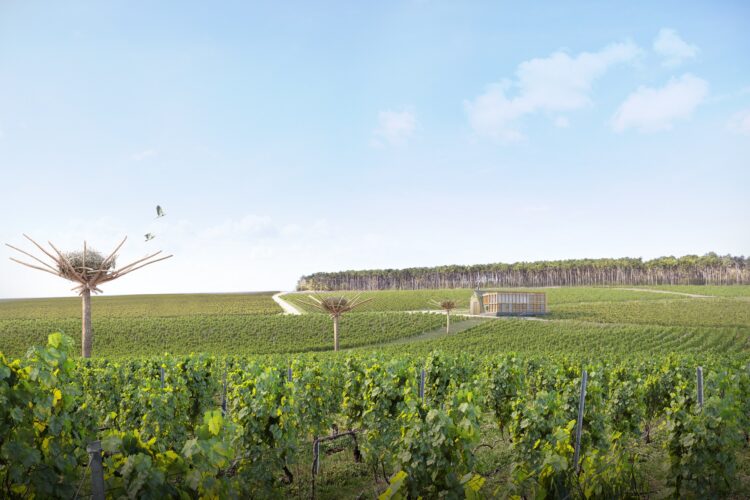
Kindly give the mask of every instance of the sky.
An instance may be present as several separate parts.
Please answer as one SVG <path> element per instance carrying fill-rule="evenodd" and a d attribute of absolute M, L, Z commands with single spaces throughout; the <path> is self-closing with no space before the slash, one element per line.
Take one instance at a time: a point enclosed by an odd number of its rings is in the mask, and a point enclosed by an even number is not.
<path fill-rule="evenodd" d="M 157 250 L 175 256 L 102 287 L 106 294 L 291 290 L 300 276 L 318 271 L 602 257 L 652 257 L 712 252 L 748 255 L 750 247 L 750 3 L 742 1 L 503 2 L 407 1 L 359 2 L 24 1 L 2 0 L 0 4 L 0 242 L 32 250 L 22 233 L 69 251 L 87 245 L 108 254 L 125 235 L 129 236 L 118 260 L 123 264 Z M 0 298 L 70 295 L 72 283 L 10 262 L 15 253 L 0 246 Z M 155 220 L 155 205 L 163 205 L 167 216 Z"/>

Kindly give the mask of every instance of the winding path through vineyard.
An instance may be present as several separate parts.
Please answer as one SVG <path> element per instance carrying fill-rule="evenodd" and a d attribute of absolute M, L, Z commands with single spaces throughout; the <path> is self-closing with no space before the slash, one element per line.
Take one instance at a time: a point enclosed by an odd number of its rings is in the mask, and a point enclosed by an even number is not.
<path fill-rule="evenodd" d="M 630 291 L 634 291 L 665 294 L 683 296 L 694 298 L 713 298 L 716 296 L 710 295 L 693 294 L 689 293 L 679 292 L 664 290 L 658 290 L 642 288 L 624 288 L 620 287 L 615 289 Z"/>
<path fill-rule="evenodd" d="M 281 296 L 293 292 L 280 292 L 273 295 L 272 298 L 284 311 L 285 314 L 298 315 L 304 314 L 298 309 L 294 306 L 282 298 Z"/>

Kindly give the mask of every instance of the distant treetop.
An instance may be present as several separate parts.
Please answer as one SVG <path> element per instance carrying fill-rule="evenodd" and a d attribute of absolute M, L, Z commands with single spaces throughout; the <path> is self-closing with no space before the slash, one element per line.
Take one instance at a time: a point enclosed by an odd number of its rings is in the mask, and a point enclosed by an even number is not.
<path fill-rule="evenodd" d="M 301 277 L 297 285 L 298 290 L 359 290 L 461 288 L 618 285 L 634 286 L 641 285 L 711 285 L 750 284 L 750 257 L 726 255 L 722 256 L 712 252 L 702 256 L 694 255 L 661 257 L 650 260 L 636 258 L 569 259 L 565 260 L 467 265 L 452 265 L 396 269 L 352 270 L 336 272 L 320 272 Z"/>

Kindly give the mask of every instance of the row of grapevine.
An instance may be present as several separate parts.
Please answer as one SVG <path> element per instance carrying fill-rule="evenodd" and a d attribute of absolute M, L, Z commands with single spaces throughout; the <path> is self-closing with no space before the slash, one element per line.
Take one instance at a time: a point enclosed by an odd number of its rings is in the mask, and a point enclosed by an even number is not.
<path fill-rule="evenodd" d="M 458 335 L 450 335 L 428 342 L 410 342 L 405 345 L 380 346 L 378 350 L 396 354 L 406 351 L 411 353 L 425 355 L 435 349 L 457 353 L 462 352 L 487 355 L 497 353 L 514 352 L 529 356 L 557 357 L 563 355 L 583 360 L 594 359 L 631 359 L 635 356 L 666 355 L 673 352 L 678 352 L 688 355 L 720 355 L 730 353 L 747 357 L 750 346 L 750 327 L 687 327 L 580 322 L 576 321 L 530 321 L 522 319 L 486 320 L 479 325 Z"/>
<path fill-rule="evenodd" d="M 33 349 L 25 360 L 10 361 L 0 355 L 0 497 L 73 497 L 79 486 L 89 492 L 87 444 L 98 439 L 104 451 L 103 475 L 107 491 L 114 496 L 155 498 L 240 497 L 277 497 L 295 482 L 308 480 L 292 473 L 314 441 L 336 429 L 351 430 L 359 445 L 353 460 L 361 458 L 379 479 L 387 497 L 462 497 L 498 493 L 482 489 L 483 479 L 476 474 L 476 449 L 483 441 L 482 425 L 492 424 L 510 437 L 509 483 L 502 493 L 530 497 L 603 498 L 641 496 L 646 492 L 637 449 L 652 439 L 653 428 L 660 427 L 669 461 L 671 487 L 678 496 L 690 492 L 706 496 L 730 495 L 735 484 L 738 451 L 748 448 L 746 431 L 750 426 L 750 372 L 740 359 L 707 359 L 703 404 L 696 399 L 695 360 L 682 357 L 582 364 L 564 359 L 523 358 L 510 355 L 483 357 L 433 352 L 423 358 L 408 356 L 357 355 L 257 358 L 196 355 L 120 361 L 71 359 L 71 339 L 54 333 L 46 349 Z M 588 372 L 579 461 L 572 460 L 583 369 Z"/>
<path fill-rule="evenodd" d="M 452 289 L 383 290 L 371 291 L 352 291 L 314 292 L 321 296 L 341 296 L 350 297 L 359 296 L 363 299 L 372 299 L 354 312 L 377 311 L 402 311 L 433 310 L 437 308 L 432 301 L 453 300 L 459 309 L 468 309 L 470 298 L 475 290 L 471 288 L 456 288 Z M 559 288 L 547 288 L 543 290 L 546 295 L 548 305 L 554 310 L 558 305 L 588 302 L 657 301 L 678 297 L 674 295 L 657 293 L 650 291 L 601 287 L 563 287 Z M 307 299 L 310 292 L 287 293 L 282 297 L 299 309 L 310 312 L 314 312 Z M 540 291 L 532 288 L 514 289 L 520 291 Z M 722 293 L 725 289 L 744 288 L 743 287 L 723 287 L 718 291 Z M 692 293 L 701 294 L 700 290 Z"/>
<path fill-rule="evenodd" d="M 111 318 L 197 316 L 216 316 L 259 314 L 281 314 L 283 310 L 273 301 L 271 292 L 258 292 L 257 293 L 201 294 L 120 295 L 104 295 L 92 297 L 92 304 L 97 316 Z M 32 318 L 46 320 L 69 318 L 81 318 L 81 301 L 79 297 L 59 297 L 55 298 L 19 299 L 0 302 L 0 319 L 25 319 Z"/>
<path fill-rule="evenodd" d="M 560 305 L 552 309 L 551 319 L 571 319 L 596 322 L 680 326 L 731 327 L 741 327 L 750 328 L 750 306 L 746 298 L 684 298 L 676 300 L 668 300 L 610 303 L 585 303 Z"/>
<path fill-rule="evenodd" d="M 329 350 L 332 345 L 332 322 L 325 314 L 307 314 L 302 316 L 249 314 L 245 315 L 225 315 L 158 317 L 94 317 L 93 322 L 95 348 L 98 356 L 127 357 L 164 352 L 183 354 L 195 352 L 263 354 Z M 381 343 L 415 335 L 438 328 L 444 323 L 444 317 L 388 312 L 384 313 L 370 312 L 354 315 L 347 315 L 341 318 L 341 346 L 345 348 Z M 58 331 L 77 335 L 81 328 L 80 319 L 0 319 L 0 336 L 3 340 L 6 355 L 22 355 L 32 345 L 43 344 L 50 331 Z"/>

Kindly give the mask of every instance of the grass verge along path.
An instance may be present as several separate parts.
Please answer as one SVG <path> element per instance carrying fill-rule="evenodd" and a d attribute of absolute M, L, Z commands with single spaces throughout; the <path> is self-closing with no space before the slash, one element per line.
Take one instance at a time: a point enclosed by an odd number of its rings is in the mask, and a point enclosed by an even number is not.
<path fill-rule="evenodd" d="M 486 319 L 473 318 L 457 321 L 451 324 L 451 329 L 450 333 L 446 333 L 445 326 L 425 332 L 419 335 L 407 338 L 399 339 L 386 344 L 394 344 L 409 343 L 429 340 L 433 340 L 458 334 L 475 327 L 487 321 L 491 321 L 492 319 Z"/>

